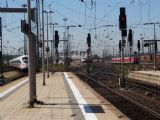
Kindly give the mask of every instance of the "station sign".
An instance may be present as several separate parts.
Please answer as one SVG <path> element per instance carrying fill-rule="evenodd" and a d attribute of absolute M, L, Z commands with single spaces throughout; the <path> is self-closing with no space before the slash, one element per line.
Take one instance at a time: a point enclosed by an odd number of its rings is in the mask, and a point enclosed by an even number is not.
<path fill-rule="evenodd" d="M 36 35 L 37 35 L 37 26 L 31 19 L 31 32 Z"/>

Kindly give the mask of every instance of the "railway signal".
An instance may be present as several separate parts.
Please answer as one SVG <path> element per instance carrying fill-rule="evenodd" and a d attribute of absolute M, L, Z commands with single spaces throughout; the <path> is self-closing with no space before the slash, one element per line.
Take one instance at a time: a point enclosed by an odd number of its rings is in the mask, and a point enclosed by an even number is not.
<path fill-rule="evenodd" d="M 88 34 L 87 41 L 88 47 L 91 47 L 91 36 L 89 32 Z"/>
<path fill-rule="evenodd" d="M 119 41 L 119 50 L 120 52 L 122 47 L 121 40 L 119 40 Z"/>
<path fill-rule="evenodd" d="M 91 44 L 91 37 L 90 33 L 88 33 L 87 40 L 88 47 L 87 52 L 87 73 L 89 73 L 89 61 L 91 61 L 91 48 L 90 50 Z"/>
<path fill-rule="evenodd" d="M 125 42 L 125 38 L 127 35 L 127 21 L 125 12 L 125 8 L 123 7 L 120 8 L 119 23 L 119 28 L 121 32 L 122 40 L 122 47 L 121 45 L 122 49 L 121 47 L 122 51 L 121 49 L 122 55 L 122 78 L 120 80 L 120 85 L 123 89 L 125 87 L 125 83 L 124 72 L 124 50 Z"/>
<path fill-rule="evenodd" d="M 57 70 L 58 70 L 59 55 L 58 50 L 59 38 L 58 31 L 55 31 L 55 46 L 56 52 L 55 50 L 56 58 Z"/>
<path fill-rule="evenodd" d="M 129 45 L 132 46 L 133 44 L 133 40 L 132 29 L 129 29 L 128 38 Z"/>
<path fill-rule="evenodd" d="M 130 63 L 131 61 L 131 53 L 132 49 L 133 41 L 132 29 L 129 29 L 128 38 L 129 45 L 130 49 L 129 48 L 130 52 L 129 50 L 130 59 Z M 129 69 L 131 69 L 131 63 L 129 66 Z"/>
<path fill-rule="evenodd" d="M 122 37 L 128 36 L 127 35 L 127 22 L 126 18 L 125 9 L 123 6 L 122 8 L 120 8 L 119 22 L 119 28 L 121 31 Z"/>
<path fill-rule="evenodd" d="M 138 51 L 140 51 L 140 39 L 139 41 L 138 39 L 137 44 Z"/>
<path fill-rule="evenodd" d="M 127 20 L 126 19 L 125 8 L 123 7 L 121 8 L 120 9 L 119 22 L 119 29 L 126 29 L 127 27 L 127 23 L 126 25 Z"/>
<path fill-rule="evenodd" d="M 155 41 L 155 49 L 156 53 L 158 49 L 157 46 L 157 41 Z"/>
<path fill-rule="evenodd" d="M 27 35 L 28 35 L 29 30 L 29 26 L 26 22 L 26 20 L 21 20 L 21 32 Z"/>
<path fill-rule="evenodd" d="M 59 38 L 58 31 L 55 31 L 55 47 L 58 48 L 59 40 Z"/>
<path fill-rule="evenodd" d="M 121 31 L 121 35 L 122 37 L 126 37 L 127 35 L 127 30 L 126 29 L 122 29 Z"/>

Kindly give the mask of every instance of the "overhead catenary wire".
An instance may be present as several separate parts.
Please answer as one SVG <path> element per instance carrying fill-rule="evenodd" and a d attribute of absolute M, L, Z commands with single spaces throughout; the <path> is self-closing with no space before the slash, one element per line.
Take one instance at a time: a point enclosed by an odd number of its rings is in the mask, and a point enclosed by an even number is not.
<path fill-rule="evenodd" d="M 64 5 L 65 4 L 60 3 L 56 1 L 54 1 L 54 3 L 63 7 L 64 8 L 76 13 L 80 15 L 85 16 L 85 13 L 83 13 L 79 11 Z M 96 17 L 86 14 L 86 16 L 92 19 L 94 19 Z M 86 3 L 86 7 L 87 9 L 87 5 Z M 52 1 L 51 4 L 53 3 Z"/>

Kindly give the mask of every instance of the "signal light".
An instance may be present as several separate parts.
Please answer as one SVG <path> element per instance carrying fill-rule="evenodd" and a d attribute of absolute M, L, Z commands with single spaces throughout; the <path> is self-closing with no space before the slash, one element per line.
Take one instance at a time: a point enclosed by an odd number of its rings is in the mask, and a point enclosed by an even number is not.
<path fill-rule="evenodd" d="M 138 40 L 137 45 L 138 51 L 140 51 L 140 40 Z"/>
<path fill-rule="evenodd" d="M 58 31 L 55 31 L 55 47 L 58 48 L 59 40 L 59 38 Z"/>
<path fill-rule="evenodd" d="M 91 36 L 89 32 L 88 34 L 87 41 L 88 47 L 91 47 Z"/>
<path fill-rule="evenodd" d="M 158 50 L 157 45 L 157 41 L 155 41 L 155 51 L 157 51 Z"/>
<path fill-rule="evenodd" d="M 133 38 L 132 33 L 132 29 L 129 29 L 128 37 L 128 41 L 131 47 L 133 44 Z"/>
<path fill-rule="evenodd" d="M 29 25 L 26 23 L 26 20 L 21 20 L 21 32 L 25 33 L 23 34 L 28 34 L 29 29 Z"/>
<path fill-rule="evenodd" d="M 120 9 L 119 22 L 119 29 L 122 29 L 120 30 L 125 29 L 127 28 L 126 19 L 125 8 L 123 7 L 121 8 Z"/>
<path fill-rule="evenodd" d="M 128 36 L 127 35 L 127 30 L 123 29 L 121 31 L 122 37 Z"/>
<path fill-rule="evenodd" d="M 122 43 L 121 45 L 121 40 L 119 40 L 119 51 L 121 51 L 122 46 L 121 48 Z"/>

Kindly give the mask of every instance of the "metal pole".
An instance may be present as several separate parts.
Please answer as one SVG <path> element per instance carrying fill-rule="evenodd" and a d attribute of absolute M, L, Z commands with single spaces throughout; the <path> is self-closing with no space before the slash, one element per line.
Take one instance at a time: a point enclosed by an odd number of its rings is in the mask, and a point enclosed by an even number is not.
<path fill-rule="evenodd" d="M 44 12 L 44 7 L 43 0 L 42 1 L 42 65 L 43 79 L 43 85 L 45 85 L 45 58 L 44 45 L 45 44 L 44 41 L 44 14 L 43 10 Z"/>
<path fill-rule="evenodd" d="M 33 68 L 32 63 L 32 50 L 33 52 L 32 43 L 33 41 L 31 31 L 31 4 L 30 0 L 28 0 L 27 10 L 28 12 L 28 22 L 29 28 L 28 35 L 29 41 L 28 39 L 29 50 L 28 48 L 29 52 L 28 51 L 29 55 L 29 72 L 28 70 L 29 76 L 29 89 L 30 87 L 29 91 L 30 95 L 29 93 L 29 99 L 30 97 L 29 102 L 29 107 L 33 107 L 34 105 L 34 94 L 33 93 L 34 89 L 33 85 L 34 81 L 34 76 L 33 71 L 34 73 L 32 66 Z"/>
<path fill-rule="evenodd" d="M 26 49 L 26 35 L 24 33 L 24 55 L 26 55 L 27 54 Z M 28 6 L 26 4 L 22 4 L 22 8 L 23 6 L 24 8 Z M 25 12 L 24 15 L 24 21 L 26 19 L 25 16 Z"/>
<path fill-rule="evenodd" d="M 0 67 L 2 68 L 1 71 L 0 75 L 1 73 L 1 78 L 3 78 L 4 77 L 3 72 L 4 72 L 3 67 L 4 67 L 3 60 L 3 52 L 2 45 L 3 47 L 2 36 L 2 18 L 0 16 Z"/>
<path fill-rule="evenodd" d="M 32 47 L 31 45 L 32 49 L 31 54 L 32 58 L 31 56 L 31 62 L 32 60 L 31 64 L 33 71 L 32 69 L 33 73 L 32 72 L 33 75 L 33 83 L 32 84 L 33 88 L 34 102 L 37 102 L 36 85 L 36 38 L 37 40 L 36 35 L 32 34 Z M 33 22 L 35 22 L 35 9 L 33 13 L 33 10 L 31 15 Z"/>
<path fill-rule="evenodd" d="M 154 26 L 154 70 L 156 73 L 156 46 L 155 48 L 156 43 L 156 39 L 155 36 L 156 38 L 155 29 L 155 23 Z"/>
<path fill-rule="evenodd" d="M 52 70 L 51 74 L 53 74 L 53 43 L 52 42 L 54 41 L 51 41 L 51 62 Z"/>
<path fill-rule="evenodd" d="M 66 53 L 66 49 L 65 46 L 66 48 L 65 42 L 64 40 L 63 45 L 64 49 L 63 47 L 64 51 L 64 64 L 66 68 L 66 56 L 65 51 Z M 63 19 L 65 23 L 65 27 L 64 38 L 66 41 L 66 24 L 67 18 L 65 18 Z"/>
<path fill-rule="evenodd" d="M 88 60 L 87 65 L 87 73 L 89 73 L 89 59 L 90 47 L 89 47 L 87 51 L 87 62 Z"/>
<path fill-rule="evenodd" d="M 113 58 L 114 56 L 114 45 L 113 47 Z"/>
<path fill-rule="evenodd" d="M 24 33 L 24 55 L 26 55 L 26 51 L 25 49 L 26 47 L 25 48 L 26 44 L 26 38 L 25 40 L 26 36 Z M 25 19 L 25 12 L 24 14 L 24 21 Z"/>
<path fill-rule="evenodd" d="M 66 54 L 67 52 L 66 60 L 66 64 L 68 67 L 69 63 L 69 58 L 68 60 L 69 53 L 69 49 L 68 51 L 69 47 L 68 49 L 69 45 L 68 47 L 69 43 L 69 25 L 67 28 L 67 50 Z"/>
<path fill-rule="evenodd" d="M 132 46 L 130 44 L 130 48 L 129 52 L 130 50 L 129 56 L 130 62 L 129 66 L 129 70 L 131 70 L 131 56 Z"/>
<path fill-rule="evenodd" d="M 144 38 L 142 36 L 142 54 L 144 54 L 144 39 L 143 41 Z"/>
<path fill-rule="evenodd" d="M 123 42 L 124 42 L 125 38 L 126 37 L 122 37 L 122 43 L 121 41 L 122 45 L 122 75 L 121 84 L 120 84 L 123 89 L 125 86 L 124 72 L 124 46 L 125 46 Z"/>
<path fill-rule="evenodd" d="M 48 38 L 48 12 L 46 12 L 47 14 L 47 78 L 49 78 L 49 51 Z"/>
<path fill-rule="evenodd" d="M 52 75 L 54 72 L 54 54 L 55 56 L 54 51 L 54 46 L 55 48 L 54 44 L 55 40 L 54 33 L 54 23 L 53 26 L 53 52 L 52 56 L 53 54 L 52 58 L 53 56 L 52 60 L 53 66 L 52 71 L 53 69 Z"/>

